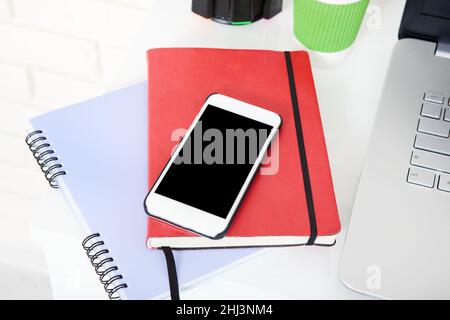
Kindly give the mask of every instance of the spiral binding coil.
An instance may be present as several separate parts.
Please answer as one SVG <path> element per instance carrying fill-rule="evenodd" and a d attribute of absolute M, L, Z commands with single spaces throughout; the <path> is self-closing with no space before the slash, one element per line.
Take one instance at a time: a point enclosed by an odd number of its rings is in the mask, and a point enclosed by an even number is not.
<path fill-rule="evenodd" d="M 50 150 L 51 146 L 46 137 L 42 135 L 44 131 L 37 130 L 30 133 L 25 139 L 25 141 L 45 176 L 51 187 L 56 189 L 59 188 L 56 178 L 63 175 L 66 175 L 66 172 L 62 169 L 62 165 L 58 162 L 59 158 L 55 156 L 54 150 Z"/>
<path fill-rule="evenodd" d="M 109 299 L 114 300 L 120 300 L 120 296 L 118 292 L 120 290 L 128 287 L 126 283 L 122 282 L 123 276 L 117 273 L 119 270 L 117 266 L 113 265 L 114 259 L 109 255 L 109 250 L 104 248 L 105 243 L 100 238 L 100 233 L 95 233 L 85 238 L 82 243 L 83 248 L 86 252 L 87 256 L 90 260 L 92 265 L 100 280 L 105 290 L 108 294 Z"/>

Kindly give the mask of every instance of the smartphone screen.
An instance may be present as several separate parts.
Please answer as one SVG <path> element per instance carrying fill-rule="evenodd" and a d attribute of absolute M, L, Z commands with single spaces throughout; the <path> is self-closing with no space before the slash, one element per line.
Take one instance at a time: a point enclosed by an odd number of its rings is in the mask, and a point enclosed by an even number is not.
<path fill-rule="evenodd" d="M 274 128 L 270 125 L 209 105 L 205 109 L 185 143 L 179 152 L 157 188 L 155 193 L 193 207 L 210 213 L 218 217 L 225 219 L 230 211 L 251 170 L 271 132 Z"/>

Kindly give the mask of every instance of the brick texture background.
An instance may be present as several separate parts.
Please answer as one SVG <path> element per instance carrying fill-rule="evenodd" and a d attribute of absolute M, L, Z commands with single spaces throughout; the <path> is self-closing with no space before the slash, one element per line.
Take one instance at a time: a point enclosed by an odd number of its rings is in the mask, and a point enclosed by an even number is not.
<path fill-rule="evenodd" d="M 28 118 L 102 93 L 124 85 L 145 79 L 145 46 L 136 49 L 136 37 L 143 33 L 144 24 L 148 24 L 155 1 L 135 0 L 0 0 L 0 213 L 0 269 L 2 273 L 0 280 L 0 298 L 50 298 L 52 293 L 44 254 L 30 237 L 30 225 L 43 224 L 49 220 L 39 216 L 40 209 L 51 191 L 36 166 L 23 140 L 26 132 Z"/>

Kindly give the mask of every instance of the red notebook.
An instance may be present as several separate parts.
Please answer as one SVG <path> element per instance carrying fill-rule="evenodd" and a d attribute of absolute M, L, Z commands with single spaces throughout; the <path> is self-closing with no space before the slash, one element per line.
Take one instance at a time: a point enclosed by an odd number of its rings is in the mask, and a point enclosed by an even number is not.
<path fill-rule="evenodd" d="M 314 245 L 333 245 L 340 226 L 326 146 L 308 53 L 303 51 L 289 52 L 270 51 L 186 48 L 154 49 L 148 51 L 149 78 L 149 186 L 153 185 L 183 133 L 181 129 L 187 129 L 210 93 L 219 93 L 274 111 L 282 117 L 283 122 L 277 141 L 273 143 L 268 158 L 255 177 L 225 238 L 218 240 L 209 239 L 152 218 L 148 219 L 148 246 L 152 248 L 165 247 L 180 248 L 258 246 Z"/>

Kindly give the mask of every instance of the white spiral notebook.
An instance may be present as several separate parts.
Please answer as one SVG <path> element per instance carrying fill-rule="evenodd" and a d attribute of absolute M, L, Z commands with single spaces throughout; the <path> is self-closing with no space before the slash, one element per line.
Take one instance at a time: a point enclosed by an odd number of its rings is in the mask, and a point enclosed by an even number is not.
<path fill-rule="evenodd" d="M 148 190 L 147 177 L 147 142 L 148 138 L 147 121 L 147 84 L 143 82 L 102 96 L 97 98 L 57 110 L 31 119 L 32 129 L 26 140 L 43 173 L 52 187 L 61 189 L 86 235 L 83 247 L 92 263 L 94 272 L 98 273 L 100 282 L 111 299 L 146 299 L 167 297 L 169 292 L 168 272 L 164 255 L 160 250 L 150 250 L 146 247 L 147 217 L 144 209 L 143 202 Z M 248 259 L 261 251 L 256 249 L 219 249 L 217 250 L 183 250 L 174 253 L 180 289 L 188 287 L 231 266 Z"/>

